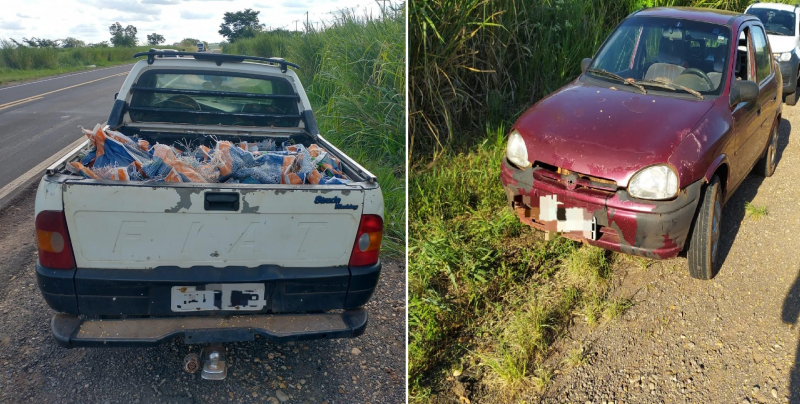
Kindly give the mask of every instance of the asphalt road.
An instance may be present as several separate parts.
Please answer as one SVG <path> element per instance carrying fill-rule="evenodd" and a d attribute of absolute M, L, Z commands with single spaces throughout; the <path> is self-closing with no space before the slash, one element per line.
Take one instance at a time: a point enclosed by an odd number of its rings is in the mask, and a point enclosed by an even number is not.
<path fill-rule="evenodd" d="M 119 91 L 132 64 L 75 73 L 43 79 L 28 83 L 8 85 L 0 88 L 0 189 L 44 160 L 53 155 L 80 137 L 79 125 L 90 128 L 107 120 L 114 98 L 114 94 Z"/>

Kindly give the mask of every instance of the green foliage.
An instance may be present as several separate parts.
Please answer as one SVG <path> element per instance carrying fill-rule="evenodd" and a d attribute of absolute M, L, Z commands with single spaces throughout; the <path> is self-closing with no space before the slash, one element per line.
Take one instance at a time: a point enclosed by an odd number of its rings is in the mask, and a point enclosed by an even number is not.
<path fill-rule="evenodd" d="M 86 65 L 107 66 L 124 63 L 132 63 L 136 60 L 132 58 L 134 53 L 148 50 L 150 47 L 122 48 L 103 46 L 58 48 L 35 48 L 24 46 L 19 46 L 13 42 L 0 39 L 0 84 L 13 81 L 29 79 L 84 69 Z"/>
<path fill-rule="evenodd" d="M 158 45 L 165 42 L 165 40 L 164 36 L 156 33 L 152 33 L 147 35 L 147 40 L 149 45 Z"/>
<path fill-rule="evenodd" d="M 228 41 L 233 42 L 243 38 L 252 38 L 263 29 L 264 24 L 260 24 L 258 15 L 261 13 L 248 8 L 244 10 L 236 12 L 225 12 L 223 22 L 220 26 L 219 34 L 225 37 Z"/>
<path fill-rule="evenodd" d="M 87 45 L 84 41 L 77 39 L 73 37 L 68 37 L 62 40 L 62 47 L 65 48 L 73 48 L 84 47 Z"/>
<path fill-rule="evenodd" d="M 754 205 L 748 201 L 745 204 L 745 211 L 747 215 L 756 220 L 758 220 L 763 217 L 768 215 L 768 211 L 766 206 L 758 206 Z"/>
<path fill-rule="evenodd" d="M 405 256 L 405 48 L 404 41 L 405 29 L 404 6 L 389 9 L 382 18 L 361 17 L 350 11 L 342 11 L 322 30 L 303 34 L 282 30 L 261 33 L 254 37 L 223 45 L 223 53 L 278 57 L 297 63 L 301 67 L 296 71 L 304 85 L 317 119 L 321 134 L 376 175 L 381 186 L 386 206 L 385 219 L 384 251 L 397 257 Z"/>
<path fill-rule="evenodd" d="M 115 47 L 135 47 L 137 44 L 137 28 L 132 25 L 128 25 L 127 27 L 123 28 L 119 22 L 117 22 L 109 26 L 109 31 L 112 36 L 110 40 Z"/>

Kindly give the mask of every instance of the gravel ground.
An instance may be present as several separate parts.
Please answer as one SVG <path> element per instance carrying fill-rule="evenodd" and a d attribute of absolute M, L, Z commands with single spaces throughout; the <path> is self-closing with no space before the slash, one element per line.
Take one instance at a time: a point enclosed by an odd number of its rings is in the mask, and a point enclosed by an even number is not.
<path fill-rule="evenodd" d="M 800 127 L 800 107 L 785 107 L 780 129 L 778 166 L 774 176 L 766 180 L 752 174 L 723 209 L 721 256 L 724 260 L 719 274 L 710 282 L 689 278 L 685 257 L 655 263 L 647 269 L 632 268 L 618 272 L 617 295 L 633 298 L 635 305 L 620 318 L 595 328 L 577 324 L 558 345 L 559 352 L 550 361 L 559 368 L 545 394 L 545 402 L 603 403 L 800 403 L 800 360 L 797 322 L 800 309 L 800 189 L 793 180 L 800 177 L 800 137 L 791 131 Z M 567 351 L 583 346 L 587 353 L 587 364 L 570 368 L 561 361 Z M 758 220 L 746 215 L 744 205 L 748 201 L 757 206 L 767 206 L 768 215 Z"/>
<path fill-rule="evenodd" d="M 190 352 L 199 352 L 199 348 L 176 340 L 154 348 L 65 349 L 57 346 L 50 334 L 49 321 L 53 313 L 39 294 L 35 278 L 36 247 L 34 242 L 33 215 L 35 188 L 30 188 L 0 214 L 0 398 L 1 402 L 94 403 L 193 403 L 216 402 L 259 403 L 405 403 L 405 269 L 402 263 L 385 261 L 378 289 L 369 303 L 370 319 L 365 334 L 355 339 L 309 341 L 277 344 L 257 337 L 253 342 L 227 344 L 229 372 L 225 381 L 205 381 L 198 374 L 188 374 L 182 370 L 183 357 Z"/>

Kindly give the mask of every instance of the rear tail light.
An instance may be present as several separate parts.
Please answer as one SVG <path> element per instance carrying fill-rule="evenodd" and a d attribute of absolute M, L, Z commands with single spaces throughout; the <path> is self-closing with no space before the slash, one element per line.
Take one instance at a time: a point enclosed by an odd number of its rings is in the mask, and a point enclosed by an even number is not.
<path fill-rule="evenodd" d="M 349 264 L 351 266 L 361 266 L 372 265 L 378 262 L 379 253 L 382 239 L 383 219 L 377 215 L 363 215 L 359 226 Z"/>
<path fill-rule="evenodd" d="M 41 211 L 36 217 L 35 224 L 39 261 L 43 267 L 55 269 L 71 269 L 75 267 L 74 258 L 72 248 L 67 230 L 66 219 L 63 211 Z"/>

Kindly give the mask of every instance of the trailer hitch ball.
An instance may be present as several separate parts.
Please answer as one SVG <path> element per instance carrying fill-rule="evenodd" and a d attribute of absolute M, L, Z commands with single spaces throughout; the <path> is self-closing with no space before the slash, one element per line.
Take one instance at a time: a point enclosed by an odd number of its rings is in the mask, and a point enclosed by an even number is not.
<path fill-rule="evenodd" d="M 199 370 L 200 366 L 199 360 L 199 356 L 195 353 L 191 353 L 185 356 L 184 363 L 184 370 L 189 373 L 194 373 Z"/>

